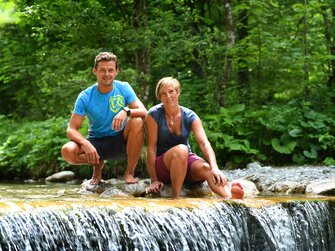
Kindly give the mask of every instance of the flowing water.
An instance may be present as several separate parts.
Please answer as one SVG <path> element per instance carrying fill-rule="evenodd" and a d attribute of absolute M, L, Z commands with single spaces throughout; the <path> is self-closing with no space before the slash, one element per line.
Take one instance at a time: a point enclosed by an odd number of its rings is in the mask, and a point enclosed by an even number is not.
<path fill-rule="evenodd" d="M 0 250 L 158 250 L 293 250 L 334 250 L 335 242 L 335 198 L 331 197 L 300 198 L 282 197 L 271 198 L 265 197 L 246 198 L 242 201 L 223 200 L 216 198 L 186 198 L 178 200 L 166 199 L 131 198 L 101 198 L 97 195 L 87 194 L 78 194 L 79 186 L 62 185 L 32 185 L 22 184 L 12 185 L 0 184 Z"/>

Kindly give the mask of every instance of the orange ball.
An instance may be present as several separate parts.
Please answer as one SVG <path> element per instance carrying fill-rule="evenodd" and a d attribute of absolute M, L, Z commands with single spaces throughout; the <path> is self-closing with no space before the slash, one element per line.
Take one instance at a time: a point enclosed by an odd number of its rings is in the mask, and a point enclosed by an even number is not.
<path fill-rule="evenodd" d="M 244 191 L 242 185 L 239 183 L 232 183 L 231 188 L 232 199 L 242 199 L 244 195 Z"/>

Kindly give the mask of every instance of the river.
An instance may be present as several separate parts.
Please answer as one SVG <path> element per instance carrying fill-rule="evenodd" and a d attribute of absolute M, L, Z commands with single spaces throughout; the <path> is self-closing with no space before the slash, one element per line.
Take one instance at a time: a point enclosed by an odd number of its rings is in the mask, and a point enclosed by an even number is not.
<path fill-rule="evenodd" d="M 177 200 L 165 198 L 103 198 L 96 194 L 80 194 L 80 185 L 56 184 L 15 184 L 1 183 L 0 188 L 0 250 L 145 250 L 281 250 L 331 250 L 335 245 L 335 201 L 334 197 L 281 196 L 258 195 L 254 197 L 236 201 L 213 198 L 185 198 Z"/>

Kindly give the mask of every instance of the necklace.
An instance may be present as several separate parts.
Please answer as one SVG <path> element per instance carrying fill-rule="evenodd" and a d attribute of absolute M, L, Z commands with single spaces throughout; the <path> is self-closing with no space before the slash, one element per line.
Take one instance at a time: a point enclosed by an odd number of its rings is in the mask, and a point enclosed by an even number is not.
<path fill-rule="evenodd" d="M 169 125 L 172 126 L 174 125 L 174 118 L 172 118 L 170 117 Z"/>
<path fill-rule="evenodd" d="M 169 119 L 169 124 L 168 122 L 169 126 L 173 126 L 174 125 L 174 121 L 179 112 L 179 109 L 175 116 L 170 116 L 167 112 L 166 114 L 168 115 Z"/>

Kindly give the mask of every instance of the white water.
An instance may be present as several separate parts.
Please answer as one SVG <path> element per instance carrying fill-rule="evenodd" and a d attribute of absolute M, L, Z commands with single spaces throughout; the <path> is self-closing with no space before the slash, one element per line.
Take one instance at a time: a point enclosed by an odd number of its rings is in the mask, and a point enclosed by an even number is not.
<path fill-rule="evenodd" d="M 242 204 L 228 204 L 220 202 L 209 205 L 199 200 L 197 207 L 187 207 L 181 208 L 174 206 L 169 207 L 163 210 L 159 209 L 155 210 L 155 203 L 151 202 L 151 210 L 141 206 L 126 206 L 120 209 L 110 206 L 75 206 L 64 209 L 57 209 L 44 207 L 21 212 L 8 212 L 0 217 L 0 250 L 104 250 L 211 250 L 330 250 L 335 245 L 334 226 L 335 210 L 333 202 L 309 202 L 311 201 L 280 203 L 259 208 L 247 207 Z"/>

